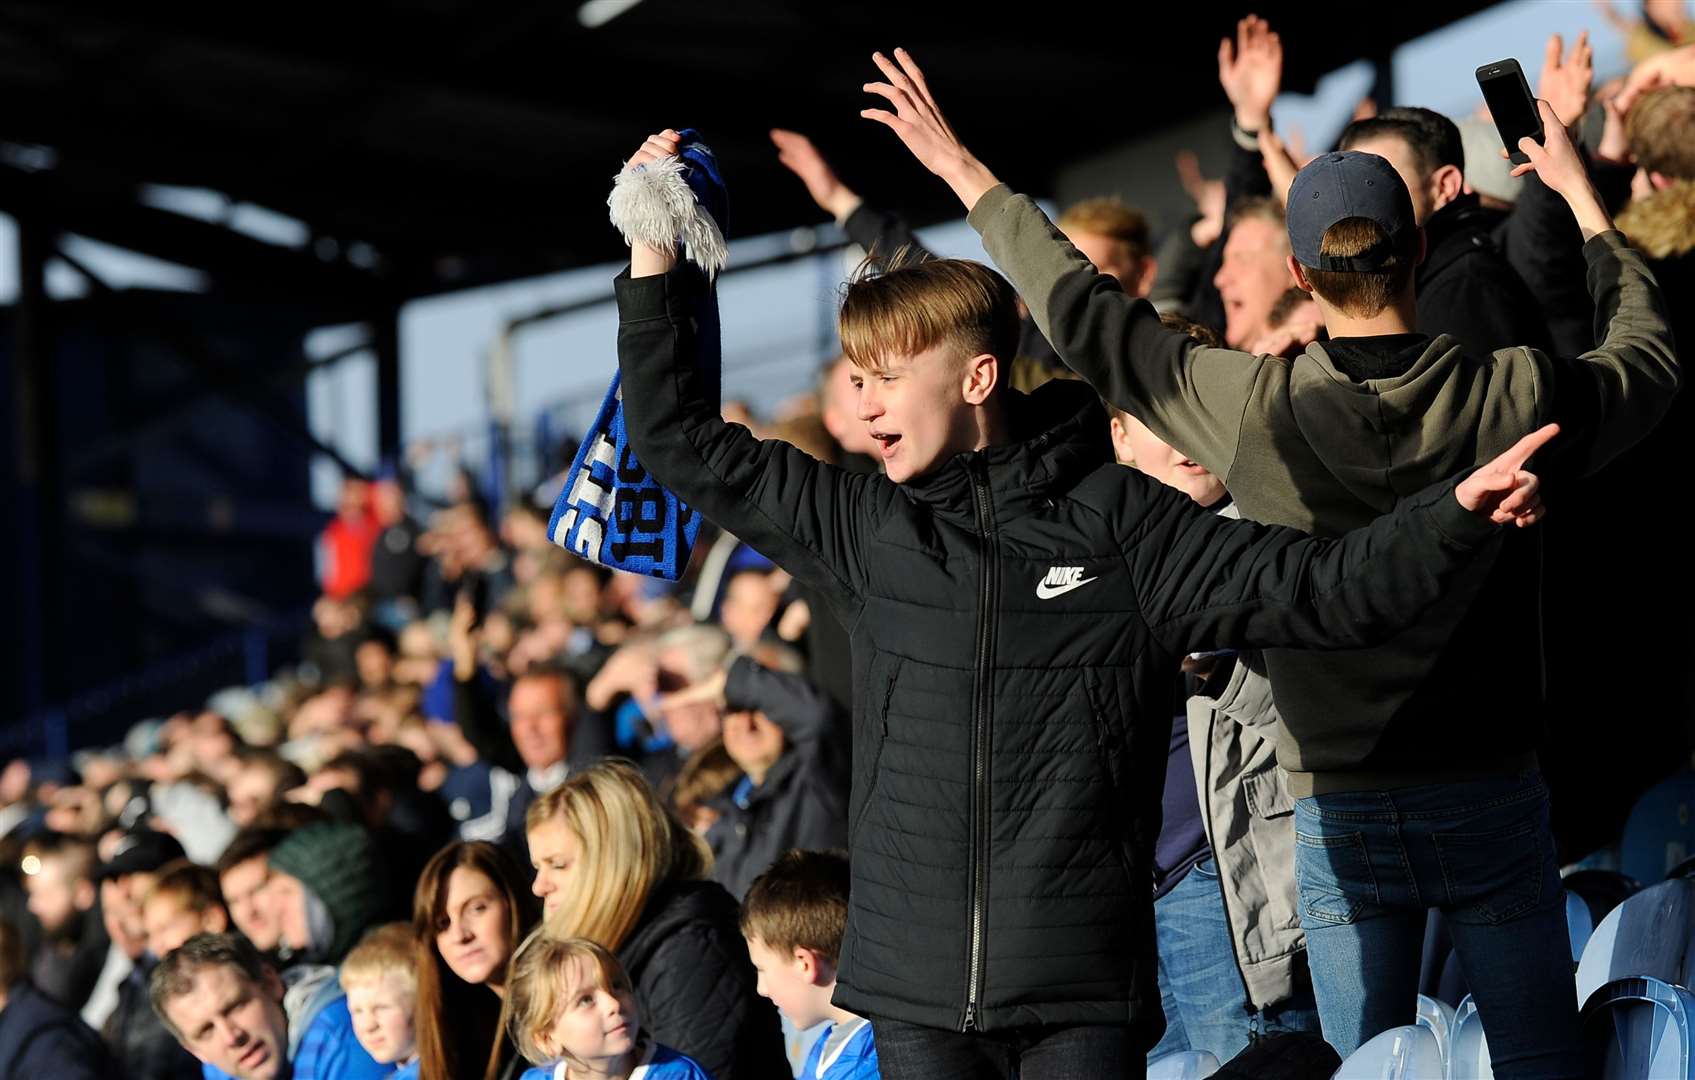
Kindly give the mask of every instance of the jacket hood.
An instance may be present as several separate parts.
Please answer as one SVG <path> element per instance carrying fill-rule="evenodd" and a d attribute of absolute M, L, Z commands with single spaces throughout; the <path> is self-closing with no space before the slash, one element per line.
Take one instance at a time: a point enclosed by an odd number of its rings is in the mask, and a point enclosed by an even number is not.
<path fill-rule="evenodd" d="M 1518 385 L 1534 378 L 1530 365 L 1496 365 L 1494 379 L 1455 377 L 1455 366 L 1469 366 L 1481 373 L 1485 367 L 1467 358 L 1460 342 L 1446 334 L 1430 339 L 1403 374 L 1355 382 L 1339 369 L 1329 350 L 1342 347 L 1315 341 L 1295 363 L 1290 375 L 1289 404 L 1295 424 L 1314 453 L 1351 495 L 1378 514 L 1388 512 L 1400 499 L 1427 486 L 1429 477 L 1452 475 L 1472 464 L 1476 454 L 1470 440 L 1452 438 L 1453 431 L 1475 429 L 1479 415 L 1486 415 L 1508 394 L 1534 396 L 1535 390 Z"/>
<path fill-rule="evenodd" d="M 954 456 L 926 474 L 902 485 L 909 497 L 949 516 L 974 521 L 972 469 L 986 466 L 988 484 L 998 514 L 1019 513 L 1057 493 L 1065 491 L 1095 469 L 1112 461 L 1107 415 L 1094 389 L 1073 379 L 1055 379 L 1027 393 L 1005 388 L 1005 407 L 1012 435 L 1009 442 Z"/>

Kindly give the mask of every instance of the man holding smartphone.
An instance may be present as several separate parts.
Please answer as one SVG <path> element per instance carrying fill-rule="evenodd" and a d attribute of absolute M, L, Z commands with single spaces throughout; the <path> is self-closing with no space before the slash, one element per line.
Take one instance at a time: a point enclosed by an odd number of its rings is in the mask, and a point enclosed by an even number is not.
<path fill-rule="evenodd" d="M 1405 186 L 1383 158 L 1355 152 L 1322 155 L 1298 174 L 1289 194 L 1290 276 L 1320 304 L 1331 338 L 1288 360 L 1198 345 L 1089 266 L 1028 197 L 1014 195 L 957 140 L 909 55 L 876 59 L 887 81 L 864 87 L 887 100 L 861 114 L 885 125 L 970 208 L 969 219 L 1063 360 L 1097 387 L 1105 399 L 1222 479 L 1247 518 L 1336 534 L 1398 502 L 1428 480 L 1472 468 L 1550 419 L 1575 435 L 1541 464 L 1557 475 L 1588 474 L 1640 439 L 1665 414 L 1680 378 L 1662 295 L 1641 257 L 1614 228 L 1562 126 L 1544 101 L 1545 145 L 1519 143 L 1543 182 L 1565 199 L 1579 227 L 1602 338 L 1596 349 L 1570 360 L 1523 347 L 1473 357 L 1450 337 L 1416 334 L 1413 270 L 1425 247 Z M 1295 796 L 1300 911 L 1325 1038 L 1345 1056 L 1377 1032 L 1413 1021 L 1426 909 L 1444 909 L 1486 1029 L 1498 1077 L 1582 1077 L 1574 982 L 1546 794 L 1535 755 L 1543 734 L 1539 540 L 1515 532 L 1474 564 L 1474 572 L 1410 630 L 1381 647 L 1330 656 L 1273 649 L 1265 655 L 1282 721 L 1277 752 Z"/>

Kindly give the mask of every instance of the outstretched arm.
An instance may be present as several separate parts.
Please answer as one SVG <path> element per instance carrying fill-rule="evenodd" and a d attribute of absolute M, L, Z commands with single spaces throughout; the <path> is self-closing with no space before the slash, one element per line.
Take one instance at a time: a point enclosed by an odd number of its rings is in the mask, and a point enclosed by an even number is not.
<path fill-rule="evenodd" d="M 874 60 L 889 82 L 867 83 L 865 89 L 886 99 L 894 110 L 868 109 L 861 114 L 891 128 L 919 161 L 950 185 L 970 212 L 971 225 L 982 233 L 986 249 L 1025 301 L 1037 325 L 1065 363 L 1093 385 L 1111 403 L 1142 420 L 1167 443 L 1180 446 L 1217 475 L 1227 478 L 1235 453 L 1239 423 L 1259 370 L 1254 358 L 1238 352 L 1197 347 L 1185 333 L 1165 328 L 1152 304 L 1127 296 L 1113 277 L 1100 274 L 1062 235 L 1030 198 L 1014 195 L 964 147 L 940 111 L 917 65 L 903 49 L 892 59 L 875 53 Z"/>
<path fill-rule="evenodd" d="M 1616 229 L 1563 125 L 1547 101 L 1538 101 L 1546 135 L 1541 145 L 1527 137 L 1518 146 L 1531 160 L 1513 170 L 1517 176 L 1533 170 L 1545 185 L 1566 201 L 1583 234 L 1589 289 L 1595 304 L 1595 348 L 1575 358 L 1551 358 L 1545 368 L 1549 388 L 1547 417 L 1560 423 L 1570 436 L 1558 454 L 1562 468 L 1582 474 L 1596 469 L 1646 435 L 1667 411 L 1680 383 L 1680 369 L 1663 293 L 1642 257 Z"/>
<path fill-rule="evenodd" d="M 821 589 L 842 612 L 856 612 L 864 574 L 861 526 L 876 515 L 889 486 L 881 477 L 859 476 L 823 464 L 781 440 L 759 440 L 740 425 L 726 423 L 703 392 L 698 364 L 698 309 L 706 297 L 707 279 L 692 266 L 679 266 L 675 247 L 660 251 L 639 242 L 633 245 L 630 270 L 615 281 L 620 317 L 618 348 L 625 419 L 638 460 L 670 491 L 794 575 Z M 669 130 L 650 137 L 625 166 L 631 170 L 678 153 L 677 132 Z"/>
<path fill-rule="evenodd" d="M 829 163 L 805 134 L 774 128 L 770 135 L 779 152 L 779 161 L 801 180 L 817 205 L 831 215 L 852 241 L 866 251 L 869 257 L 885 268 L 899 254 L 903 264 L 935 257 L 917 238 L 907 221 L 897 214 L 867 205 L 861 197 L 841 181 Z"/>
<path fill-rule="evenodd" d="M 1228 647 L 1352 648 L 1373 645 L 1408 627 L 1431 605 L 1503 523 L 1526 527 L 1543 516 L 1538 479 L 1523 467 L 1559 430 L 1552 424 L 1528 436 L 1465 479 L 1436 485 L 1400 502 L 1392 512 L 1337 539 L 1308 537 L 1295 530 L 1227 519 L 1202 511 L 1178 493 L 1162 488 L 1144 527 L 1127 539 L 1142 614 L 1151 631 L 1173 653 Z"/>

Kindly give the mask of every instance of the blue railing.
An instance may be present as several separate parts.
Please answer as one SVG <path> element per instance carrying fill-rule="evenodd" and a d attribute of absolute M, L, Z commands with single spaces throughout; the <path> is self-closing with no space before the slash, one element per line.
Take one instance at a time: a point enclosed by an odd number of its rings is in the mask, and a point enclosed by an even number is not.
<path fill-rule="evenodd" d="M 151 665 L 138 672 L 96 688 L 0 728 L 0 757 L 40 756 L 64 760 L 74 748 L 114 743 L 138 720 L 196 707 L 215 691 L 233 685 L 254 685 L 269 679 L 273 668 L 273 642 L 280 637 L 296 637 L 306 624 L 308 611 L 302 610 L 267 624 L 250 626 L 223 635 L 207 643 Z"/>

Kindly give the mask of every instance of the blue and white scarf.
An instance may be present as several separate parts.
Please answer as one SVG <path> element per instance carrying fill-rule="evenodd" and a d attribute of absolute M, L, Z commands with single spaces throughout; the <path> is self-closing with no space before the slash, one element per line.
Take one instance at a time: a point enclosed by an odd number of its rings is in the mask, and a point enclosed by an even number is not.
<path fill-rule="evenodd" d="M 575 554 L 611 568 L 675 581 L 686 568 L 700 525 L 700 516 L 659 484 L 636 459 L 627 434 L 619 378 L 617 373 L 569 472 L 548 524 L 549 540 Z M 608 201 L 612 221 L 628 243 L 640 242 L 661 250 L 680 243 L 687 263 L 707 278 L 696 317 L 703 388 L 711 401 L 718 401 L 722 351 L 714 277 L 727 263 L 728 199 L 715 159 L 692 128 L 679 131 L 680 155 L 620 173 Z"/>

